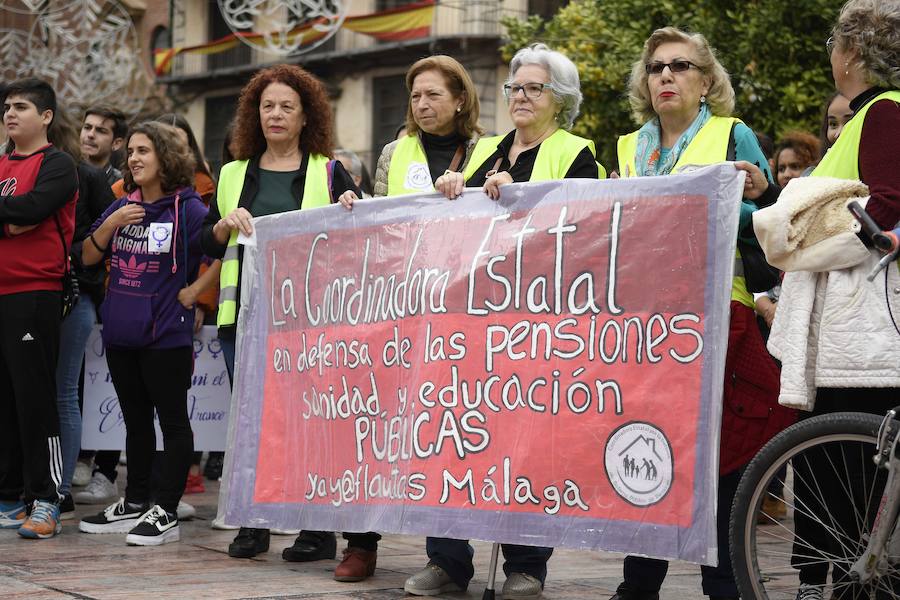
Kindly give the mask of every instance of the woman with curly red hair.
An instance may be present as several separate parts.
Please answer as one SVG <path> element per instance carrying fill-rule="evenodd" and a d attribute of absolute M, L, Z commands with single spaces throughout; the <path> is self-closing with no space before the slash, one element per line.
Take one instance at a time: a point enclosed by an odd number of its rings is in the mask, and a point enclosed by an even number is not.
<path fill-rule="evenodd" d="M 791 131 L 784 134 L 776 144 L 774 156 L 777 182 L 782 189 L 793 178 L 801 177 L 807 168 L 815 165 L 818 161 L 821 153 L 820 142 L 814 135 L 800 131 Z"/>
<path fill-rule="evenodd" d="M 237 243 L 238 232 L 251 235 L 253 217 L 326 206 L 346 191 L 360 192 L 340 162 L 331 160 L 334 151 L 332 110 L 323 83 L 296 65 L 277 65 L 257 72 L 241 92 L 229 148 L 235 160 L 222 167 L 215 197 L 204 225 L 201 243 L 208 256 L 222 259 L 217 325 L 229 374 L 233 377 L 242 249 Z M 358 581 L 374 572 L 378 534 L 344 534 L 349 543 L 344 559 L 335 572 L 335 578 L 342 581 Z M 336 550 L 335 533 L 304 531 L 282 555 L 287 561 L 310 561 L 335 558 Z M 242 527 L 229 549 L 229 556 L 248 558 L 268 550 L 270 530 Z"/>

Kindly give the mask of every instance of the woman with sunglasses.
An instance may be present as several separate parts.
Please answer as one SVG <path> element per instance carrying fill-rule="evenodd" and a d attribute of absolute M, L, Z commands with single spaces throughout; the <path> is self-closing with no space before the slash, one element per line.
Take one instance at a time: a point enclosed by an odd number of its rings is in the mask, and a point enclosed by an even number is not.
<path fill-rule="evenodd" d="M 758 206 L 771 203 L 778 193 L 754 132 L 740 121 L 730 116 L 734 106 L 734 92 L 727 74 L 703 36 L 668 27 L 656 30 L 645 43 L 641 58 L 634 64 L 631 75 L 629 97 L 635 119 L 641 126 L 639 130 L 618 139 L 619 170 L 622 177 L 669 175 L 688 165 L 705 165 L 735 159 L 737 168 L 749 171 L 753 164 L 758 165 L 753 177 L 747 176 L 740 214 L 739 246 L 749 258 L 750 250 L 760 253 L 752 229 L 751 216 Z M 729 555 L 728 524 L 733 496 L 740 478 L 741 469 L 773 434 L 792 422 L 793 413 L 777 406 L 779 376 L 777 367 L 767 353 L 754 317 L 754 299 L 743 273 L 750 273 L 750 262 L 736 259 L 732 291 L 720 457 L 717 521 L 718 539 L 718 567 L 702 566 L 702 593 L 714 599 L 739 598 Z M 614 600 L 657 600 L 668 566 L 667 561 L 630 556 L 624 562 L 624 581 L 618 588 Z M 744 406 L 769 410 L 769 419 L 743 419 L 737 411 Z M 744 397 L 747 387 L 740 384 L 748 380 L 760 388 L 758 396 Z M 741 356 L 752 360 L 736 361 L 737 348 L 742 349 Z M 777 281 L 754 291 L 762 292 L 774 285 Z M 756 367 L 747 374 L 745 362 Z"/>
<path fill-rule="evenodd" d="M 573 178 L 606 178 L 606 171 L 596 160 L 596 151 L 593 141 L 571 134 L 568 130 L 579 113 L 582 97 L 577 69 L 568 58 L 542 44 L 535 44 L 517 52 L 511 62 L 509 79 L 503 88 L 514 129 L 505 135 L 481 138 L 473 151 L 472 157 L 463 173 L 446 173 L 437 179 L 434 187 L 450 199 L 460 196 L 464 187 L 481 187 L 488 196 L 495 200 L 499 198 L 500 186 L 508 183 Z"/>
<path fill-rule="evenodd" d="M 570 178 L 605 178 L 605 170 L 596 161 L 595 143 L 567 132 L 578 114 L 582 98 L 577 68 L 568 58 L 541 43 L 518 51 L 511 62 L 509 80 L 504 87 L 510 116 L 515 126 L 514 130 L 505 135 L 479 139 L 464 173 L 448 171 L 436 179 L 435 188 L 450 199 L 460 196 L 465 186 L 480 187 L 493 199 L 499 198 L 501 186 L 509 183 Z M 427 566 L 406 580 L 405 592 L 415 595 L 430 595 L 465 590 L 474 573 L 472 562 L 474 551 L 466 540 L 429 537 L 425 545 L 429 560 Z M 541 597 L 552 548 L 503 544 L 505 581 L 502 591 L 502 598 L 520 600 Z"/>

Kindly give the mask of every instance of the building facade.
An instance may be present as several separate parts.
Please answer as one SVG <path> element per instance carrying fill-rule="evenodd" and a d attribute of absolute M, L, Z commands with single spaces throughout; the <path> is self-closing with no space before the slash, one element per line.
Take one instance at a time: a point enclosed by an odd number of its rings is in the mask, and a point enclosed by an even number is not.
<path fill-rule="evenodd" d="M 501 88 L 508 70 L 499 53 L 503 40 L 502 17 L 523 18 L 529 14 L 551 14 L 564 2 L 517 0 L 443 0 L 435 3 L 428 35 L 401 41 L 383 41 L 343 28 L 312 51 L 286 60 L 241 43 L 227 50 L 211 54 L 185 53 L 173 57 L 166 73 L 156 77 L 177 110 L 187 116 L 215 171 L 220 166 L 225 132 L 233 116 L 238 92 L 253 73 L 263 66 L 285 62 L 298 64 L 318 76 L 327 85 L 334 109 L 337 145 L 357 152 L 371 170 L 384 144 L 392 140 L 404 120 L 408 96 L 403 77 L 408 67 L 418 59 L 434 54 L 449 54 L 466 66 L 480 93 L 482 124 L 488 132 L 506 132 L 511 126 Z M 206 44 L 232 35 L 215 0 L 173 0 L 169 3 L 169 28 L 154 25 L 151 31 L 143 31 L 148 48 L 187 47 Z M 367 15 L 422 3 L 400 0 L 349 0 L 348 16 Z"/>

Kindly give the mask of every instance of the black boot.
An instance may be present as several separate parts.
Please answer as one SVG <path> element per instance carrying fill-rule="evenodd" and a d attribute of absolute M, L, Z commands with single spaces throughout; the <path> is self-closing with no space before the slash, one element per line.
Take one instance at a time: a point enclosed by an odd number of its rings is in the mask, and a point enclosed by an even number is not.
<path fill-rule="evenodd" d="M 635 590 L 625 583 L 621 583 L 618 587 L 615 595 L 609 600 L 659 600 L 659 592 L 650 592 Z"/>
<path fill-rule="evenodd" d="M 270 540 L 270 533 L 268 529 L 259 529 L 242 527 L 232 543 L 229 546 L 228 553 L 230 557 L 239 558 L 251 558 L 260 553 L 267 552 L 269 548 Z"/>
<path fill-rule="evenodd" d="M 305 562 L 336 558 L 336 535 L 332 532 L 302 531 L 292 546 L 283 550 L 282 557 L 285 561 L 296 562 Z"/>

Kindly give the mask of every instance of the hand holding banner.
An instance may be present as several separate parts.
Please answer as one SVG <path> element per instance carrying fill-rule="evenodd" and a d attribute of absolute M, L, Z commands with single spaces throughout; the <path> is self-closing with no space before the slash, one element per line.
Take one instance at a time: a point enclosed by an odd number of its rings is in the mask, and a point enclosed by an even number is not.
<path fill-rule="evenodd" d="M 351 214 L 336 206 L 255 219 L 257 246 L 245 248 L 236 378 L 223 497 L 227 522 L 249 526 L 413 533 L 524 544 L 624 551 L 711 564 L 715 559 L 715 502 L 721 396 L 732 268 L 743 177 L 730 165 L 719 165 L 681 176 L 604 181 L 576 180 L 505 186 L 499 203 L 472 189 L 454 202 L 428 195 L 357 202 Z"/>

